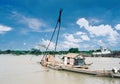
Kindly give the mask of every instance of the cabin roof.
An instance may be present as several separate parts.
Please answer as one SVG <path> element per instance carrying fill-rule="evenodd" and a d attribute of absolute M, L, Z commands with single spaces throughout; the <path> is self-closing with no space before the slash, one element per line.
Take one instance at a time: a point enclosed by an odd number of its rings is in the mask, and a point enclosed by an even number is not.
<path fill-rule="evenodd" d="M 74 58 L 80 55 L 76 53 L 68 53 L 68 54 L 63 57 L 67 57 Z"/>

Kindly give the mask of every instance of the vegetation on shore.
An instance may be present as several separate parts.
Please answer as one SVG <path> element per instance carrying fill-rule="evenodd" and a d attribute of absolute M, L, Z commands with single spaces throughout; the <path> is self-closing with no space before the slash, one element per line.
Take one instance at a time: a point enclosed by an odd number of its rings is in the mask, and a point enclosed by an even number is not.
<path fill-rule="evenodd" d="M 0 54 L 10 54 L 21 55 L 30 54 L 37 55 L 41 55 L 46 53 L 53 54 L 61 54 L 74 53 L 82 53 L 91 54 L 91 51 L 79 51 L 79 49 L 77 48 L 71 48 L 67 51 L 55 51 L 57 52 L 53 51 L 43 51 L 36 49 L 32 48 L 34 49 L 28 50 L 0 50 Z"/>
<path fill-rule="evenodd" d="M 67 51 L 55 51 L 57 52 L 53 51 L 43 51 L 36 49 L 32 48 L 31 50 L 0 50 L 0 54 L 9 54 L 22 55 L 30 54 L 33 55 L 41 55 L 46 53 L 53 54 L 57 54 L 62 55 L 60 54 L 74 53 L 81 53 L 88 56 L 92 56 L 93 50 L 83 51 L 79 51 L 79 49 L 77 48 L 71 48 Z M 112 53 L 116 56 L 120 56 L 120 51 L 112 51 Z"/>

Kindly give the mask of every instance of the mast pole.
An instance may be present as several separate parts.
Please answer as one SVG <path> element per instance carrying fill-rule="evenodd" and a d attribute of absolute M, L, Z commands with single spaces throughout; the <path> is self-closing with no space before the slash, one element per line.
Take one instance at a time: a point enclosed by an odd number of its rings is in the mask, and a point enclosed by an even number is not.
<path fill-rule="evenodd" d="M 55 52 L 56 52 L 57 45 L 58 41 L 59 34 L 61 23 L 61 17 L 63 9 L 60 9 L 59 14 L 59 16 L 56 24 L 54 30 L 50 39 L 50 41 L 48 45 L 47 46 L 45 51 L 47 51 L 50 45 L 56 31 L 57 27 L 58 26 L 59 28 L 58 29 L 56 40 L 54 52 Z M 48 55 L 46 53 L 42 58 L 41 60 L 43 60 L 45 57 L 46 56 Z M 55 57 L 55 53 L 54 53 L 54 57 Z M 58 25 L 59 24 L 59 26 Z"/>
<path fill-rule="evenodd" d="M 58 30 L 56 40 L 55 48 L 55 52 L 56 52 L 58 41 L 59 35 L 61 24 L 61 17 L 63 9 L 60 9 L 59 15 L 57 23 L 58 27 Z M 55 57 L 55 54 L 54 55 Z"/>

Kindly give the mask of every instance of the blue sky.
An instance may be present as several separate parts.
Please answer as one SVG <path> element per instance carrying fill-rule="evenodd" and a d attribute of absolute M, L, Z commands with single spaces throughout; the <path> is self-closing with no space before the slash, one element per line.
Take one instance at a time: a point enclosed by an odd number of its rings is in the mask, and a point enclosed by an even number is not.
<path fill-rule="evenodd" d="M 36 45 L 43 45 L 47 46 L 48 43 L 55 26 L 58 17 L 59 9 L 62 8 L 63 10 L 61 28 L 59 40 L 57 50 L 67 50 L 70 48 L 79 48 L 79 50 L 88 50 L 98 48 L 101 46 L 107 47 L 113 50 L 120 50 L 120 1 L 118 0 L 67 0 L 1 0 L 0 3 L 0 50 L 5 50 L 9 49 L 16 50 L 29 50 L 32 48 L 41 48 L 42 50 L 42 47 Z M 55 43 L 53 38 L 53 42 L 51 44 L 50 49 L 53 49 Z"/>

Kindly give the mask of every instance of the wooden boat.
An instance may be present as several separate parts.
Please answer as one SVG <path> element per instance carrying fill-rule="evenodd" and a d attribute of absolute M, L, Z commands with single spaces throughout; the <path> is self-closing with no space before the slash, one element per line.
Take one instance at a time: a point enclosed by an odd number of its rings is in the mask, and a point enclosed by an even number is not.
<path fill-rule="evenodd" d="M 113 68 L 113 70 L 90 70 L 89 67 L 92 63 L 86 64 L 85 62 L 85 58 L 81 55 L 83 54 L 78 54 L 70 53 L 65 56 L 64 57 L 62 68 L 62 70 L 74 72 L 79 73 L 92 75 L 99 76 L 112 77 L 116 78 L 120 78 L 120 70 L 115 70 L 115 72 Z"/>
<path fill-rule="evenodd" d="M 89 67 L 92 63 L 88 64 L 85 63 L 85 58 L 80 55 L 82 54 L 78 54 L 70 53 L 68 54 L 64 56 L 63 55 L 62 61 L 64 62 L 59 62 L 55 60 L 54 56 L 50 55 L 48 55 L 43 59 L 45 59 L 42 64 L 42 61 L 41 63 L 42 65 L 49 68 L 57 70 L 68 71 L 78 73 L 91 75 L 105 77 L 120 78 L 120 72 L 113 72 L 113 70 L 90 70 Z M 81 61 L 82 59 L 82 63 Z"/>

